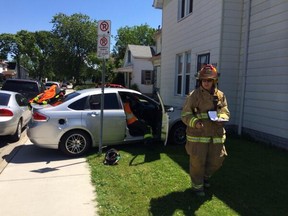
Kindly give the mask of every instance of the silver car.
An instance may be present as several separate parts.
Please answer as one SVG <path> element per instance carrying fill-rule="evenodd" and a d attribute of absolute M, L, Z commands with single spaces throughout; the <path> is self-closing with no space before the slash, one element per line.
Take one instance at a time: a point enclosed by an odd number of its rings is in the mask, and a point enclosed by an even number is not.
<path fill-rule="evenodd" d="M 31 112 L 28 101 L 23 95 L 16 92 L 1 90 L 0 91 L 0 136 L 10 136 L 12 141 L 17 142 L 20 138 L 22 133 L 22 129 L 27 125 L 30 120 L 32 115 Z"/>
<path fill-rule="evenodd" d="M 92 147 L 98 146 L 100 148 L 103 146 L 134 142 L 144 140 L 144 136 L 134 135 L 130 133 L 126 123 L 126 116 L 123 107 L 123 103 L 120 97 L 127 96 L 134 99 L 131 103 L 133 111 L 138 118 L 143 120 L 152 127 L 153 135 L 154 140 L 166 142 L 168 137 L 169 117 L 166 111 L 168 108 L 164 106 L 159 95 L 159 102 L 136 91 L 130 89 L 118 88 L 104 88 L 104 95 L 101 88 L 88 89 L 76 91 L 66 95 L 63 103 L 56 106 L 46 105 L 34 105 L 32 111 L 32 119 L 28 126 L 27 134 L 31 142 L 40 147 L 55 149 L 59 149 L 64 153 L 71 156 L 79 156 L 84 154 Z M 104 107 L 101 107 L 101 100 L 104 100 Z"/>

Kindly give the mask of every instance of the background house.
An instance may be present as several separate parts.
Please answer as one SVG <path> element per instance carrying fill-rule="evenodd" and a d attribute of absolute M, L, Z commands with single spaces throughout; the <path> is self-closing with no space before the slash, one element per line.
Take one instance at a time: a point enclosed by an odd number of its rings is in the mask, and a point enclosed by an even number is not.
<path fill-rule="evenodd" d="M 156 42 L 155 52 L 151 59 L 151 61 L 153 65 L 153 89 L 161 89 L 161 52 L 162 46 L 161 48 L 162 42 L 162 32 L 160 26 L 159 26 L 154 36 L 154 38 Z"/>
<path fill-rule="evenodd" d="M 20 75 L 18 78 L 17 66 L 16 62 L 10 62 L 2 60 L 0 60 L 0 73 L 1 79 L 16 78 L 28 79 L 29 78 L 29 74 L 28 72 L 24 67 L 20 66 Z"/>
<path fill-rule="evenodd" d="M 115 72 L 124 73 L 124 78 L 125 86 L 129 88 L 135 88 L 137 85 L 137 89 L 141 92 L 148 95 L 152 94 L 153 86 L 152 87 L 153 81 L 152 83 L 153 71 L 153 66 L 151 62 L 151 58 L 154 52 L 153 48 L 149 46 L 132 45 L 128 45 L 126 51 L 123 63 L 123 67 L 116 69 Z"/>
<path fill-rule="evenodd" d="M 227 97 L 232 117 L 229 126 L 239 134 L 248 134 L 259 140 L 288 149 L 288 44 L 288 2 L 281 0 L 260 0 L 256 1 L 248 0 L 233 1 L 229 0 L 203 0 L 199 1 L 187 0 L 153 0 L 153 6 L 157 9 L 162 9 L 162 30 L 161 71 L 160 90 L 165 103 L 182 106 L 187 95 L 195 86 L 195 79 L 194 75 L 199 69 L 203 63 L 210 63 L 217 67 L 221 74 L 219 82 L 220 89 L 224 91 Z"/>

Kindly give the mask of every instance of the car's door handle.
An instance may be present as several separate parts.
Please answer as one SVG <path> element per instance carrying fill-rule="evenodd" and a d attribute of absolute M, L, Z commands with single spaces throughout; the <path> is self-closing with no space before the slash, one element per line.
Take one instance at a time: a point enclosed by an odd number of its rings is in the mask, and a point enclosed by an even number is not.
<path fill-rule="evenodd" d="M 91 112 L 93 113 L 88 113 L 88 115 L 92 116 L 90 117 L 95 117 L 99 115 L 99 113 L 95 112 Z"/>

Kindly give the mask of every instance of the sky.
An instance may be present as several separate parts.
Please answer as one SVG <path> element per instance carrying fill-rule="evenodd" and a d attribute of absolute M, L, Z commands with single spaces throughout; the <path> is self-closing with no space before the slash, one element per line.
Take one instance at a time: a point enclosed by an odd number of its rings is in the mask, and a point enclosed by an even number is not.
<path fill-rule="evenodd" d="M 91 20 L 111 20 L 111 44 L 113 47 L 114 43 L 113 36 L 117 35 L 117 30 L 122 27 L 129 26 L 127 27 L 138 26 L 143 24 L 147 24 L 153 28 L 157 28 L 161 23 L 161 17 L 162 11 L 153 7 L 152 8 L 153 0 L 12 0 L 0 0 L 1 9 L 0 18 L 1 22 L 0 27 L 0 34 L 5 33 L 10 33 L 15 34 L 21 30 L 26 30 L 32 32 L 44 30 L 48 31 L 52 30 L 52 26 L 51 21 L 54 16 L 59 13 L 63 13 L 69 16 L 76 13 L 84 14 L 89 16 Z"/>

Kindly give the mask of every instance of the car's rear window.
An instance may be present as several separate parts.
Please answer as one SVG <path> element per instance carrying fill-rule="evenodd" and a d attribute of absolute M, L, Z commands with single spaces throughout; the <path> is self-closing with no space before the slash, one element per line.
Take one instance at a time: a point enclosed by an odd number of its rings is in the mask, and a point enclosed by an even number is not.
<path fill-rule="evenodd" d="M 2 88 L 2 90 L 6 90 L 18 92 L 37 92 L 38 94 L 38 87 L 36 83 L 30 82 L 24 82 L 10 81 L 6 81 Z"/>
<path fill-rule="evenodd" d="M 72 93 L 65 95 L 65 97 L 63 101 L 64 102 L 68 101 L 73 98 L 81 94 L 77 92 L 72 92 Z"/>
<path fill-rule="evenodd" d="M 0 105 L 7 106 L 11 95 L 9 94 L 4 93 L 0 93 Z"/>

